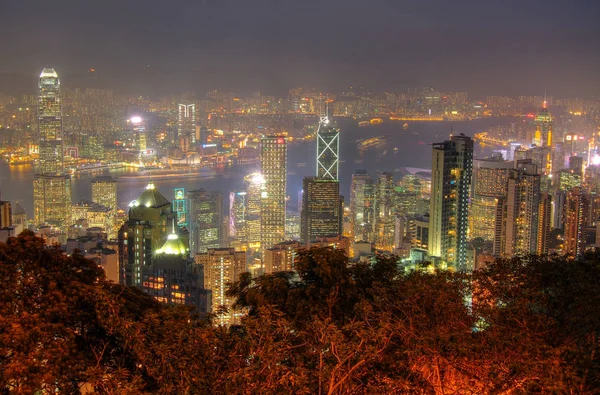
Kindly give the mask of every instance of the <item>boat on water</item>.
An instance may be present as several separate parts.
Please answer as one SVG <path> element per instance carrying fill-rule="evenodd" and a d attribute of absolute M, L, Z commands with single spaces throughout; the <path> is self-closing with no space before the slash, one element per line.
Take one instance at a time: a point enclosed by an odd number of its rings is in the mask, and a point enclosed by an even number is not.
<path fill-rule="evenodd" d="M 164 170 L 166 169 L 158 170 L 145 170 L 135 174 L 121 176 L 116 179 L 119 181 L 142 179 L 147 178 L 154 180 L 173 178 L 197 178 L 212 177 L 216 175 L 216 171 L 209 167 L 203 167 L 198 169 L 184 170 Z"/>
<path fill-rule="evenodd" d="M 409 124 L 408 123 L 404 123 L 402 127 L 404 130 L 408 129 Z"/>
<path fill-rule="evenodd" d="M 370 121 L 360 121 L 358 124 L 359 127 L 364 127 L 369 126 L 371 125 Z"/>
<path fill-rule="evenodd" d="M 384 123 L 382 122 L 384 121 L 380 118 L 374 118 L 369 121 L 371 125 L 376 125 Z"/>
<path fill-rule="evenodd" d="M 370 147 L 375 146 L 385 141 L 387 137 L 383 136 L 378 136 L 380 137 L 375 137 L 367 139 L 360 143 L 358 148 L 362 150 Z"/>

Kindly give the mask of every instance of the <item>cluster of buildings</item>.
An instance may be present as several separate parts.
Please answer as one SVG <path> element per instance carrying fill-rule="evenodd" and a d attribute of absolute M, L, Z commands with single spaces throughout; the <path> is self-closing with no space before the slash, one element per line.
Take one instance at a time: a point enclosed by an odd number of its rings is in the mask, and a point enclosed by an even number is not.
<path fill-rule="evenodd" d="M 393 254 L 408 268 L 430 261 L 433 267 L 472 270 L 497 257 L 557 252 L 578 256 L 597 243 L 592 240 L 600 211 L 600 162 L 576 155 L 578 136 L 557 133 L 545 102 L 529 127 L 515 126 L 508 132 L 524 141 L 497 151 L 488 158 L 474 159 L 474 139 L 453 132 L 448 140 L 433 144 L 431 170 L 413 169 L 397 181 L 390 172 L 378 172 L 374 178 L 365 170 L 354 171 L 348 200 L 339 194 L 340 130 L 323 114 L 314 135 L 317 145 L 315 174 L 303 178 L 298 228 L 286 210 L 288 140 L 294 138 L 286 133 L 267 133 L 276 127 L 262 129 L 263 133 L 235 133 L 227 138 L 198 124 L 199 111 L 192 100 L 179 102 L 172 131 L 161 136 L 170 144 L 166 156 L 170 162 L 189 165 L 204 160 L 219 161 L 224 149 L 235 151 L 237 156 L 260 162 L 260 172 L 246 175 L 243 189 L 231 191 L 228 196 L 212 190 L 175 188 L 171 201 L 152 183 L 125 208 L 117 207 L 117 181 L 103 175 L 92 180 L 90 201 L 71 202 L 72 175 L 66 170 L 65 157 L 72 156 L 65 141 L 62 99 L 58 74 L 52 69 L 44 69 L 39 78 L 37 130 L 38 171 L 33 180 L 34 210 L 33 226 L 44 239 L 64 245 L 67 254 L 77 249 L 104 267 L 110 281 L 140 288 L 165 303 L 194 305 L 199 313 L 206 314 L 227 306 L 216 318 L 222 324 L 235 324 L 243 312 L 233 308 L 233 302 L 225 290 L 245 272 L 253 276 L 293 270 L 297 250 L 320 245 L 341 249 L 354 261 L 369 261 L 377 254 Z M 425 87 L 402 97 L 389 96 L 377 105 L 405 103 L 411 116 L 467 105 L 466 94 L 439 94 Z M 118 141 L 123 150 L 151 163 L 157 152 L 157 141 L 143 118 L 135 116 L 127 120 L 127 135 Z M 0 200 L 0 241 L 27 227 L 27 217 L 22 208 Z M 294 114 L 312 113 L 329 105 L 331 99 L 303 89 L 289 92 Z M 271 101 L 256 95 L 250 104 L 214 93 L 210 98 L 220 103 L 230 102 L 229 112 L 252 114 L 252 108 L 268 108 Z M 331 106 L 333 113 L 348 115 L 349 108 L 365 111 L 355 93 L 337 97 Z M 89 155 L 99 155 L 98 140 L 91 134 L 84 137 Z M 89 93 L 99 104 L 108 98 L 101 92 Z M 503 141 L 506 136 L 486 135 L 486 142 Z M 216 112 L 213 121 L 218 123 L 227 118 Z"/>

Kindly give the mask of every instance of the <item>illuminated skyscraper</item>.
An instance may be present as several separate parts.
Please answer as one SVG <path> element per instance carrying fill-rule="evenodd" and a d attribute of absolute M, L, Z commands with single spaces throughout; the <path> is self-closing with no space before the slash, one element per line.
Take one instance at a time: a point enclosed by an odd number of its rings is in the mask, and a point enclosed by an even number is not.
<path fill-rule="evenodd" d="M 587 234 L 587 227 L 589 212 L 589 195 L 580 187 L 574 187 L 567 193 L 566 202 L 564 209 L 564 249 L 565 253 L 578 257 L 582 256 L 585 250 Z"/>
<path fill-rule="evenodd" d="M 188 191 L 188 211 L 189 215 L 187 219 L 190 232 L 190 245 L 192 254 L 204 253 L 210 248 L 218 248 L 221 246 L 223 215 L 223 200 L 222 196 L 219 192 L 209 191 L 203 189 Z"/>
<path fill-rule="evenodd" d="M 187 201 L 185 195 L 185 188 L 174 188 L 173 210 L 176 214 L 177 224 L 180 227 L 188 227 L 187 216 L 188 212 L 187 207 Z"/>
<path fill-rule="evenodd" d="M 91 187 L 92 189 L 92 202 L 100 204 L 111 209 L 113 213 L 116 213 L 118 208 L 117 205 L 117 185 L 116 180 L 109 176 L 101 176 L 93 179 Z"/>
<path fill-rule="evenodd" d="M 37 224 L 48 224 L 58 227 L 65 227 L 70 224 L 71 210 L 71 180 L 69 176 L 63 175 L 64 165 L 64 156 L 62 136 L 62 123 L 60 89 L 60 82 L 55 69 L 45 68 L 40 75 L 38 87 L 38 120 L 39 142 L 39 173 L 34 176 L 34 218 Z"/>
<path fill-rule="evenodd" d="M 430 221 L 428 250 L 430 255 L 440 257 L 449 264 L 460 270 L 465 270 L 467 262 L 467 245 L 468 213 L 471 184 L 473 160 L 473 139 L 462 134 L 451 138 L 441 143 L 434 143 L 432 151 L 432 188 L 430 204 Z"/>
<path fill-rule="evenodd" d="M 375 211 L 374 208 L 374 191 L 373 180 L 368 174 L 366 170 L 358 170 L 353 174 L 352 179 L 350 195 L 351 235 L 355 241 L 360 241 L 373 242 L 373 231 Z"/>
<path fill-rule="evenodd" d="M 226 295 L 229 284 L 239 280 L 239 276 L 246 271 L 246 253 L 241 251 L 236 251 L 232 248 L 210 248 L 205 252 L 195 256 L 195 263 L 203 266 L 204 278 L 204 287 L 212 292 L 212 311 L 215 312 L 220 306 L 224 306 L 228 308 L 228 313 L 218 316 L 217 321 L 223 325 L 231 325 L 239 322 L 243 312 L 233 308 L 235 297 Z"/>
<path fill-rule="evenodd" d="M 38 121 L 39 143 L 39 174 L 59 174 L 63 173 L 64 157 L 62 134 L 62 119 L 60 89 L 60 82 L 57 74 L 55 70 L 51 68 L 45 68 L 40 75 L 38 87 Z"/>
<path fill-rule="evenodd" d="M 261 236 L 261 195 L 264 179 L 260 173 L 252 173 L 244 178 L 246 186 L 246 207 L 245 211 L 246 231 L 246 235 L 249 248 L 256 250 L 260 248 Z"/>
<path fill-rule="evenodd" d="M 180 147 L 186 147 L 189 151 L 191 147 L 195 147 L 196 141 L 196 108 L 195 104 L 184 103 L 182 104 L 178 104 L 178 138 Z"/>
<path fill-rule="evenodd" d="M 305 177 L 303 181 L 303 193 L 301 219 L 301 240 L 304 244 L 322 237 L 337 236 L 342 234 L 343 205 L 339 192 L 339 181 L 328 179 L 322 179 L 315 177 Z"/>
<path fill-rule="evenodd" d="M 246 210 L 247 210 L 248 203 L 247 199 L 248 195 L 246 191 L 231 191 L 229 198 L 229 235 L 243 244 L 247 244 Z"/>
<path fill-rule="evenodd" d="M 552 134 L 553 130 L 553 122 L 552 117 L 548 110 L 546 101 L 544 101 L 542 108 L 538 113 L 535 118 L 535 130 L 534 139 L 533 143 L 539 146 L 552 147 L 553 145 L 553 138 Z"/>
<path fill-rule="evenodd" d="M 261 152 L 260 156 L 261 164 L 261 173 L 264 180 L 261 192 L 261 247 L 263 250 L 270 247 L 275 244 L 285 240 L 286 186 L 287 146 L 285 137 L 281 136 L 263 136 L 261 140 Z"/>
<path fill-rule="evenodd" d="M 494 255 L 511 257 L 520 254 L 542 254 L 547 252 L 547 238 L 550 227 L 550 208 L 551 202 L 548 194 L 542 194 L 540 190 L 540 183 L 541 177 L 538 173 L 537 167 L 529 160 L 517 161 L 517 168 L 510 171 L 508 180 L 506 197 L 498 199 L 494 248 Z"/>
<path fill-rule="evenodd" d="M 394 246 L 394 238 L 395 218 L 393 214 L 394 196 L 395 192 L 393 182 L 393 175 L 387 172 L 377 173 L 377 183 L 375 193 L 375 225 L 374 230 L 376 247 L 385 250 L 392 250 Z"/>
<path fill-rule="evenodd" d="M 474 161 L 473 180 L 473 197 L 471 202 L 470 219 L 470 239 L 481 238 L 488 241 L 493 241 L 495 234 L 495 217 L 498 199 L 505 197 L 507 192 L 508 178 L 509 172 L 514 166 L 513 161 L 505 161 L 500 158 L 496 159 L 483 159 Z"/>
<path fill-rule="evenodd" d="M 317 134 L 317 177 L 323 179 L 338 180 L 339 164 L 339 130 L 330 125 L 330 122 L 327 116 L 321 116 L 319 124 Z"/>

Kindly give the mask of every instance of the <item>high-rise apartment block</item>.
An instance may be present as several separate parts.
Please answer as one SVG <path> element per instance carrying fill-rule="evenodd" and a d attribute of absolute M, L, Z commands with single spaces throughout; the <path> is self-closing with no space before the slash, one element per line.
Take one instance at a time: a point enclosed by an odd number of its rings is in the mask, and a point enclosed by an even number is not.
<path fill-rule="evenodd" d="M 286 183 L 287 149 L 286 138 L 283 136 L 263 136 L 261 140 L 260 156 L 261 166 L 261 174 L 264 180 L 261 192 L 261 247 L 263 250 L 269 248 L 275 244 L 285 240 L 286 192 Z"/>
<path fill-rule="evenodd" d="M 433 144 L 432 154 L 432 188 L 430 204 L 430 218 L 428 251 L 430 255 L 440 257 L 449 264 L 460 270 L 465 270 L 467 266 L 467 244 L 468 214 L 473 162 L 473 139 L 461 134 L 443 142 Z"/>
<path fill-rule="evenodd" d="M 565 206 L 563 211 L 564 219 L 564 249 L 565 253 L 577 257 L 582 256 L 585 250 L 587 238 L 587 227 L 589 212 L 589 197 L 585 190 L 580 187 L 574 187 L 567 193 Z"/>
<path fill-rule="evenodd" d="M 508 179 L 506 197 L 499 199 L 497 208 L 496 221 L 496 230 L 494 244 L 494 254 L 501 256 L 510 256 L 526 254 L 542 254 L 547 252 L 547 238 L 551 221 L 550 214 L 551 202 L 549 194 L 542 194 L 540 188 L 540 177 L 536 165 L 529 160 L 517 161 L 517 168 L 510 171 Z"/>
<path fill-rule="evenodd" d="M 212 311 L 216 312 L 219 307 L 223 306 L 227 308 L 228 312 L 217 317 L 217 321 L 223 325 L 228 325 L 238 323 L 241 317 L 242 312 L 232 307 L 236 298 L 226 295 L 229 284 L 239 280 L 239 276 L 246 271 L 246 253 L 241 251 L 236 251 L 232 248 L 209 248 L 206 252 L 195 255 L 195 264 L 202 265 L 204 274 L 204 287 L 212 292 Z"/>
<path fill-rule="evenodd" d="M 508 176 L 514 165 L 512 161 L 505 161 L 500 158 L 494 159 L 483 159 L 474 161 L 473 180 L 473 194 L 471 202 L 470 217 L 470 239 L 481 238 L 488 241 L 493 241 L 495 234 L 495 217 L 498 199 L 505 197 L 507 192 Z"/>

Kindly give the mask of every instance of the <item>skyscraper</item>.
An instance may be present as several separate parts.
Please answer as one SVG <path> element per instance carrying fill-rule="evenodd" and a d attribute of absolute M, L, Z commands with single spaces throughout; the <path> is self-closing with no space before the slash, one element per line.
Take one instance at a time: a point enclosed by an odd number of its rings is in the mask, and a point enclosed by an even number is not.
<path fill-rule="evenodd" d="M 188 222 L 190 233 L 190 244 L 192 255 L 200 253 L 204 253 L 210 248 L 218 248 L 221 246 L 223 215 L 223 199 L 221 193 L 213 191 L 208 191 L 203 189 L 188 191 Z"/>
<path fill-rule="evenodd" d="M 281 136 L 263 136 L 261 140 L 261 149 L 260 153 L 261 167 L 261 173 L 264 180 L 261 192 L 261 248 L 264 250 L 279 242 L 284 241 L 285 237 L 286 193 L 287 146 L 285 137 Z"/>
<path fill-rule="evenodd" d="M 245 212 L 246 230 L 246 235 L 249 248 L 256 250 L 260 248 L 261 236 L 261 196 L 264 179 L 260 173 L 252 173 L 244 178 L 246 186 L 246 208 Z"/>
<path fill-rule="evenodd" d="M 513 161 L 505 161 L 500 158 L 474 160 L 473 181 L 473 196 L 471 201 L 470 220 L 470 239 L 481 238 L 488 241 L 493 241 L 495 234 L 495 216 L 498 199 L 505 197 L 507 192 L 508 178 L 509 172 L 514 166 Z"/>
<path fill-rule="evenodd" d="M 547 108 L 547 102 L 544 100 L 542 108 L 537 114 L 534 121 L 535 125 L 534 144 L 539 146 L 552 147 L 553 145 L 553 138 L 552 134 L 553 130 L 553 122 L 552 117 Z"/>
<path fill-rule="evenodd" d="M 330 179 L 323 179 L 316 177 L 305 177 L 303 181 L 303 193 L 301 219 L 301 241 L 305 243 L 315 240 L 320 237 L 337 236 L 341 235 L 342 231 L 343 205 L 340 198 L 339 189 L 339 181 Z"/>
<path fill-rule="evenodd" d="M 63 173 L 64 157 L 62 134 L 62 117 L 60 91 L 60 82 L 57 74 L 55 70 L 51 68 L 44 68 L 39 78 L 38 89 L 38 122 L 39 144 L 39 174 L 59 174 Z"/>
<path fill-rule="evenodd" d="M 187 140 L 187 144 L 183 144 L 188 147 L 195 146 L 196 142 L 196 108 L 195 104 L 185 103 L 179 103 L 178 106 L 178 138 L 180 142 L 180 148 L 182 139 Z"/>
<path fill-rule="evenodd" d="M 174 188 L 173 210 L 176 214 L 177 224 L 180 227 L 188 227 L 187 216 L 188 212 L 187 207 L 187 201 L 185 195 L 185 188 Z"/>
<path fill-rule="evenodd" d="M 443 142 L 433 144 L 432 155 L 432 188 L 430 204 L 429 255 L 440 257 L 448 263 L 460 270 L 466 270 L 467 258 L 466 254 L 468 222 L 468 209 L 470 193 L 473 161 L 473 139 L 461 134 Z"/>
<path fill-rule="evenodd" d="M 37 224 L 46 223 L 60 228 L 70 225 L 71 207 L 71 180 L 69 176 L 63 174 L 64 166 L 64 156 L 62 136 L 62 122 L 60 92 L 60 83 L 56 70 L 49 68 L 45 68 L 40 75 L 38 87 L 38 111 L 39 161 L 38 174 L 34 174 L 34 218 Z"/>
<path fill-rule="evenodd" d="M 517 168 L 510 171 L 508 179 L 506 197 L 498 199 L 496 222 L 496 234 L 494 242 L 494 254 L 508 257 L 521 254 L 542 254 L 546 252 L 547 236 L 550 226 L 550 197 L 546 194 L 542 194 L 540 190 L 540 183 L 541 177 L 538 172 L 537 167 L 531 160 L 517 161 Z"/>
<path fill-rule="evenodd" d="M 339 165 L 339 130 L 330 125 L 330 122 L 327 116 L 321 116 L 317 133 L 317 178 L 336 180 L 338 179 Z"/>
<path fill-rule="evenodd" d="M 229 198 L 229 235 L 243 244 L 241 245 L 247 245 L 246 211 L 248 206 L 248 201 L 247 199 L 248 195 L 246 191 L 231 191 Z"/>
<path fill-rule="evenodd" d="M 101 176 L 93 179 L 91 187 L 92 191 L 92 202 L 100 204 L 111 209 L 113 213 L 117 213 L 117 185 L 116 180 L 109 176 Z"/>
<path fill-rule="evenodd" d="M 578 257 L 582 256 L 585 250 L 587 234 L 587 227 L 589 211 L 589 195 L 580 187 L 573 187 L 567 194 L 564 210 L 564 249 L 565 253 Z"/>
<path fill-rule="evenodd" d="M 374 230 L 376 247 L 380 249 L 392 251 L 394 244 L 394 239 L 395 217 L 393 214 L 394 198 L 393 174 L 386 172 L 377 173 L 377 183 L 375 193 L 375 200 L 374 204 L 375 208 L 375 223 Z"/>
<path fill-rule="evenodd" d="M 212 291 L 212 311 L 214 312 L 221 306 L 225 306 L 228 310 L 228 312 L 217 317 L 218 322 L 223 325 L 230 325 L 238 322 L 242 312 L 233 308 L 235 298 L 226 295 L 229 284 L 239 280 L 239 276 L 246 271 L 246 256 L 244 252 L 236 251 L 232 248 L 209 248 L 206 252 L 196 255 L 195 260 L 197 264 L 202 265 L 204 274 L 204 287 Z"/>
<path fill-rule="evenodd" d="M 352 179 L 350 197 L 351 235 L 355 241 L 373 242 L 373 231 L 375 211 L 374 208 L 374 191 L 373 180 L 368 174 L 366 170 L 356 170 L 355 174 L 352 175 Z"/>

